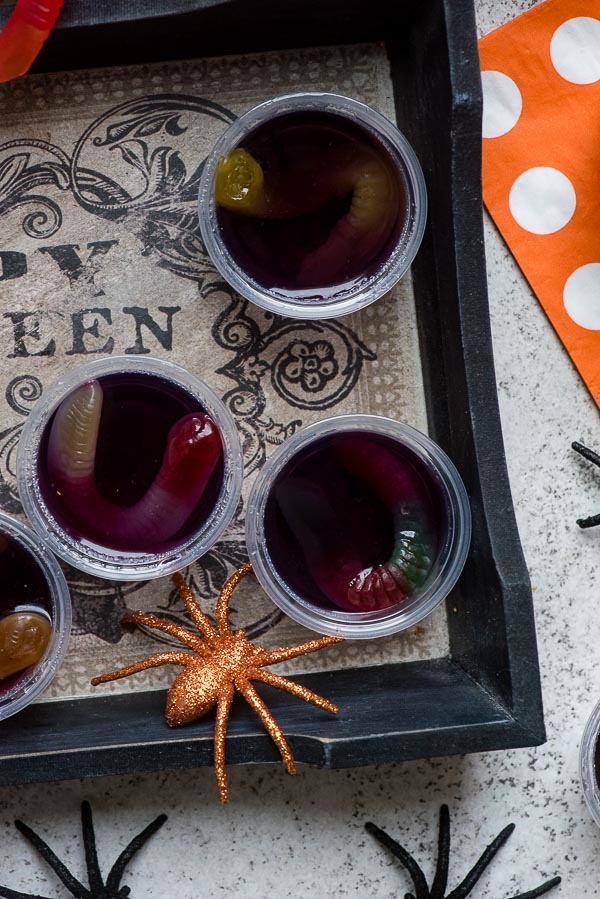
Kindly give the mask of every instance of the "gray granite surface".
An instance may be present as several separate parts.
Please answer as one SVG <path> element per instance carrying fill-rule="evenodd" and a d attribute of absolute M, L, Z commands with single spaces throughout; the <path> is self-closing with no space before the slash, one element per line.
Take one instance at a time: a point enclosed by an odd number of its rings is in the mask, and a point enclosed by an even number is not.
<path fill-rule="evenodd" d="M 85 796 L 94 803 L 102 864 L 106 871 L 128 839 L 162 810 L 170 819 L 151 845 L 136 858 L 126 879 L 134 897 L 192 899 L 203 897 L 397 897 L 409 890 L 409 881 L 362 829 L 370 818 L 403 840 L 432 872 L 438 807 L 443 800 L 451 804 L 454 832 L 450 884 L 463 875 L 483 846 L 510 820 L 518 828 L 473 895 L 482 899 L 505 899 L 559 871 L 564 884 L 549 895 L 581 899 L 600 896 L 598 856 L 600 834 L 587 812 L 578 784 L 578 747 L 584 724 L 600 694 L 600 654 L 596 608 L 600 575 L 600 533 L 581 534 L 574 522 L 579 515 L 600 511 L 600 477 L 569 450 L 572 438 L 600 448 L 599 413 L 493 225 L 486 221 L 489 288 L 499 393 L 509 469 L 518 521 L 534 589 L 548 736 L 545 747 L 346 771 L 303 770 L 293 779 L 278 766 L 230 769 L 232 804 L 222 809 L 215 801 L 213 771 L 206 770 L 0 789 L 0 884 L 49 896 L 64 896 L 65 892 L 12 827 L 17 815 L 45 834 L 78 876 L 85 876 L 79 829 L 79 803 Z M 481 34 L 532 4 L 525 0 L 477 0 Z"/>

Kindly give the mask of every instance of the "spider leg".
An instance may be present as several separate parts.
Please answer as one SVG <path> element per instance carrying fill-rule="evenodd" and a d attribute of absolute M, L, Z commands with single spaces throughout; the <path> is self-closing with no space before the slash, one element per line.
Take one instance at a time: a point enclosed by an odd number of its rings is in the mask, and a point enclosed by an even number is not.
<path fill-rule="evenodd" d="M 562 882 L 560 877 L 554 877 L 554 878 L 537 888 L 528 892 L 519 894 L 518 896 L 512 897 L 512 899 L 537 899 L 537 897 L 544 895 Z"/>
<path fill-rule="evenodd" d="M 296 770 L 292 754 L 289 746 L 279 726 L 266 706 L 248 680 L 244 678 L 236 678 L 235 683 L 236 687 L 246 700 L 261 720 L 280 753 L 286 768 L 289 774 L 295 774 Z"/>
<path fill-rule="evenodd" d="M 586 459 L 591 462 L 596 466 L 600 467 L 600 455 L 589 449 L 580 443 L 578 442 L 573 442 L 571 445 L 574 450 L 576 451 Z"/>
<path fill-rule="evenodd" d="M 206 641 L 212 646 L 215 642 L 217 637 L 217 633 L 195 599 L 191 590 L 185 581 L 181 573 L 177 572 L 171 577 L 178 590 L 179 594 L 185 605 L 194 623 Z"/>
<path fill-rule="evenodd" d="M 229 602 L 233 591 L 239 582 L 248 574 L 252 571 L 252 564 L 246 563 L 229 577 L 220 592 L 217 603 L 215 616 L 219 633 L 222 636 L 231 636 L 232 632 L 229 617 Z"/>
<path fill-rule="evenodd" d="M 45 897 L 37 895 L 29 894 L 24 893 L 15 891 L 5 887 L 0 887 L 0 896 L 3 899 L 50 899 L 50 897 Z"/>
<path fill-rule="evenodd" d="M 594 527 L 600 525 L 600 514 L 599 514 L 582 519 L 577 519 L 576 522 L 579 527 L 583 529 Z"/>
<path fill-rule="evenodd" d="M 168 664 L 186 666 L 193 657 L 189 653 L 181 652 L 164 652 L 149 657 L 145 659 L 111 673 L 105 674 L 92 678 L 91 682 L 92 686 L 122 678 L 152 667 L 157 667 Z"/>
<path fill-rule="evenodd" d="M 327 646 L 342 642 L 343 638 L 331 637 L 323 637 L 295 646 L 277 649 L 265 653 L 263 660 L 259 663 L 261 667 L 292 659 L 299 656 L 317 651 Z"/>
<path fill-rule="evenodd" d="M 396 841 L 392 838 L 384 831 L 371 822 L 367 822 L 364 827 L 373 837 L 387 849 L 398 859 L 409 874 L 414 884 L 416 899 L 430 899 L 429 889 L 423 872 L 414 858 Z"/>
<path fill-rule="evenodd" d="M 500 849 L 509 838 L 515 829 L 515 824 L 511 824 L 504 828 L 501 832 L 484 851 L 473 867 L 467 874 L 464 879 L 452 892 L 448 894 L 447 899 L 465 899 L 473 889 L 475 885 Z"/>
<path fill-rule="evenodd" d="M 201 638 L 197 637 L 186 629 L 174 623 L 153 614 L 147 614 L 140 611 L 136 611 L 127 615 L 122 619 L 122 623 L 127 624 L 141 624 L 166 633 L 174 637 L 187 646 L 201 655 L 206 655 L 207 648 Z"/>
<path fill-rule="evenodd" d="M 256 668 L 251 668 L 248 673 L 249 679 L 259 681 L 291 694 L 321 709 L 329 712 L 333 714 L 337 714 L 338 710 L 337 706 L 305 687 L 276 674 Z"/>
<path fill-rule="evenodd" d="M 220 800 L 223 804 L 228 803 L 228 791 L 227 778 L 225 770 L 225 740 L 229 713 L 234 694 L 233 684 L 228 684 L 219 694 L 216 717 L 216 723 L 214 737 L 214 764 Z"/>
<path fill-rule="evenodd" d="M 600 455 L 589 449 L 580 443 L 578 442 L 572 442 L 571 447 L 586 459 L 598 467 L 600 467 Z M 577 520 L 576 523 L 580 528 L 585 529 L 600 525 L 600 514 Z"/>
<path fill-rule="evenodd" d="M 161 814 L 137 835 L 131 841 L 118 857 L 110 871 L 107 879 L 106 890 L 107 895 L 111 896 L 115 894 L 118 888 L 125 869 L 127 865 L 132 858 L 142 847 L 163 825 L 167 819 L 167 815 Z M 124 888 L 123 893 L 126 896 L 129 892 L 128 888 Z"/>
<path fill-rule="evenodd" d="M 439 826 L 438 849 L 438 856 L 435 874 L 431 889 L 431 899 L 444 899 L 446 891 L 447 885 L 449 865 L 450 843 L 450 821 L 448 805 L 444 804 L 440 807 Z"/>
<path fill-rule="evenodd" d="M 58 858 L 45 841 L 41 838 L 30 828 L 21 821 L 15 820 L 15 826 L 19 831 L 33 846 L 58 877 L 75 899 L 93 899 L 91 893 L 76 879 L 62 862 Z"/>
<path fill-rule="evenodd" d="M 82 831 L 89 885 L 92 894 L 99 895 L 105 890 L 105 886 L 101 873 L 98 860 L 92 813 L 89 802 L 83 801 L 81 808 Z"/>

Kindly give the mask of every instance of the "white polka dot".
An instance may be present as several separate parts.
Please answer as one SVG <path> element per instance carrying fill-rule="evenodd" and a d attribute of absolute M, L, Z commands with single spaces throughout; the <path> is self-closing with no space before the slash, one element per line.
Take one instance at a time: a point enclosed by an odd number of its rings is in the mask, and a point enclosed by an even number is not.
<path fill-rule="evenodd" d="M 481 74 L 483 94 L 483 111 L 482 134 L 484 138 L 493 138 L 501 136 L 511 130 L 519 119 L 522 109 L 522 100 L 520 92 L 514 81 L 502 72 L 494 71 L 483 71 Z"/>
<path fill-rule="evenodd" d="M 567 313 L 574 322 L 584 328 L 590 330 L 600 331 L 600 263 L 591 263 L 582 266 L 575 270 L 566 281 L 563 293 L 563 300 Z"/>
<path fill-rule="evenodd" d="M 556 29 L 551 41 L 550 48 L 551 60 L 558 74 L 567 81 L 577 84 L 589 84 L 600 80 L 600 20 L 594 18 L 581 16 L 569 19 Z"/>
<path fill-rule="evenodd" d="M 572 217 L 576 207 L 576 194 L 570 180 L 558 170 L 548 167 L 535 167 L 524 172 L 513 183 L 509 196 L 509 205 L 512 216 L 523 229 L 535 234 L 542 235 L 554 233 L 566 225 Z"/>

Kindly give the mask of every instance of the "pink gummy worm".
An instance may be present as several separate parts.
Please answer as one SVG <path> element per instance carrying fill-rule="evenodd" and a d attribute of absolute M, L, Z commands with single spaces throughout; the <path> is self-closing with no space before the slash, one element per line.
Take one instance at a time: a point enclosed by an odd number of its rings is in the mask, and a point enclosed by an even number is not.
<path fill-rule="evenodd" d="M 54 25 L 64 0 L 17 0 L 15 8 L 0 35 L 0 82 L 8 81 L 26 73 L 34 61 Z"/>
<path fill-rule="evenodd" d="M 337 435 L 334 440 L 335 453 L 344 468 L 368 484 L 393 513 L 395 532 L 401 531 L 402 510 L 407 504 L 413 507 L 419 502 L 419 487 L 414 478 L 391 450 L 375 441 L 365 441 L 364 435 L 348 433 Z M 348 584 L 347 592 L 341 597 L 335 603 L 352 611 L 368 611 L 390 607 L 406 600 L 409 585 L 401 570 L 387 562 L 361 571 Z"/>
<path fill-rule="evenodd" d="M 203 413 L 191 413 L 178 420 L 170 430 L 161 466 L 153 482 L 140 500 L 131 506 L 120 506 L 104 498 L 98 490 L 93 471 L 93 458 L 78 470 L 77 457 L 78 445 L 64 447 L 65 417 L 60 408 L 51 429 L 48 447 L 48 469 L 52 483 L 63 504 L 75 518 L 81 528 L 107 546 L 116 541 L 126 549 L 152 551 L 153 547 L 172 539 L 187 521 L 203 494 L 222 452 L 222 443 L 218 429 L 210 417 Z M 90 391 L 98 389 L 93 382 L 86 387 Z"/>
<path fill-rule="evenodd" d="M 389 607 L 401 602 L 407 597 L 394 576 L 381 565 L 370 567 L 367 560 L 376 550 L 376 535 L 366 521 L 351 489 L 339 483 L 334 493 L 320 484 L 302 482 L 292 486 L 280 486 L 277 493 L 280 508 L 287 523 L 301 547 L 312 578 L 321 591 L 334 606 L 352 612 L 366 612 Z M 336 499 L 346 510 L 342 521 L 338 515 Z M 356 475 L 362 480 L 362 474 L 357 469 Z"/>

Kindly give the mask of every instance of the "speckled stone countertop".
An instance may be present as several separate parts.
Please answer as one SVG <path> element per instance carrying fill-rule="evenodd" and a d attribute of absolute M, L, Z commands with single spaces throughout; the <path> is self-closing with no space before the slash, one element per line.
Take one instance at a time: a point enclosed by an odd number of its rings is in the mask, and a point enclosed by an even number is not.
<path fill-rule="evenodd" d="M 575 518 L 600 511 L 600 479 L 569 447 L 573 439 L 600 448 L 599 413 L 492 223 L 485 221 L 490 301 L 499 394 L 510 477 L 518 522 L 534 590 L 548 741 L 539 748 L 342 771 L 301 770 L 295 779 L 286 775 L 281 766 L 230 768 L 230 785 L 235 801 L 226 808 L 215 802 L 213 769 L 0 789 L 0 884 L 46 896 L 64 896 L 64 889 L 15 830 L 12 819 L 20 817 L 45 836 L 76 875 L 85 880 L 78 808 L 83 797 L 92 800 L 102 868 L 106 873 L 127 841 L 161 811 L 170 815 L 165 827 L 132 863 L 125 880 L 134 897 L 192 899 L 203 897 L 392 897 L 403 895 L 410 887 L 408 879 L 364 831 L 364 822 L 371 819 L 399 838 L 420 858 L 428 876 L 434 867 L 438 806 L 445 801 L 451 805 L 453 828 L 450 886 L 459 881 L 483 848 L 507 822 L 515 821 L 517 830 L 472 895 L 484 899 L 499 899 L 531 888 L 558 872 L 564 883 L 549 895 L 581 899 L 600 896 L 599 852 L 600 834 L 588 813 L 578 783 L 578 748 L 585 722 L 600 695 L 600 645 L 596 623 L 596 606 L 600 583 L 600 532 L 581 533 Z M 532 5 L 525 0 L 477 0 L 479 30 L 483 34 Z"/>

